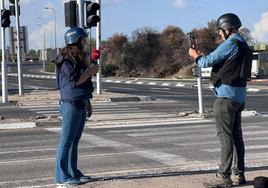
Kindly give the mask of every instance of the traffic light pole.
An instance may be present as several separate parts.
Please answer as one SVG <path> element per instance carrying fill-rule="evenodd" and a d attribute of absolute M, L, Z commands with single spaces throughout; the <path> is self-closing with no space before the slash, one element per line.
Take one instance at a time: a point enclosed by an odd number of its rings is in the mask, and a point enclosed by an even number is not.
<path fill-rule="evenodd" d="M 5 28 L 3 27 L 1 27 L 2 39 L 2 65 L 1 63 L 2 73 L 2 103 L 4 103 L 8 102 L 8 97 L 7 80 L 7 65 L 6 56 L 5 51 L 6 53 L 6 47 L 5 32 Z M 1 3 L 1 10 L 4 9 L 4 0 L 2 0 Z"/>
<path fill-rule="evenodd" d="M 100 20 L 97 24 L 96 31 L 96 49 L 100 50 L 101 36 L 101 8 L 100 8 L 97 13 L 97 14 L 100 18 Z M 101 58 L 98 59 L 99 70 L 96 77 L 97 85 L 97 94 L 101 94 L 101 84 L 102 80 L 101 82 L 102 70 L 102 65 L 100 60 Z M 101 0 L 96 0 L 96 4 L 97 2 L 102 8 L 101 4 Z"/>
<path fill-rule="evenodd" d="M 84 0 L 77 0 L 78 10 L 78 26 L 82 28 L 84 28 Z"/>
<path fill-rule="evenodd" d="M 204 113 L 203 100 L 203 94 L 202 90 L 203 90 L 202 78 L 202 74 L 201 67 L 197 67 L 198 69 L 198 75 L 197 79 L 198 89 L 198 93 L 199 109 L 199 114 L 203 115 L 202 114 Z"/>
<path fill-rule="evenodd" d="M 78 26 L 82 28 L 84 28 L 89 25 L 87 25 L 85 27 L 84 12 L 84 5 L 85 1 L 83 0 L 77 0 L 78 10 Z M 96 16 L 92 16 L 92 21 L 95 22 L 97 22 L 97 25 L 91 25 L 89 26 L 90 30 L 90 34 L 91 32 L 92 26 L 97 26 L 96 29 L 96 49 L 100 50 L 101 34 L 101 22 L 98 20 L 96 21 Z M 99 59 L 98 61 L 98 65 L 99 63 L 100 67 L 96 76 L 97 88 L 97 94 L 101 94 L 101 74 L 102 76 L 101 63 Z M 97 10 L 100 6 L 101 8 L 100 3 L 101 3 L 100 0 L 96 0 L 96 2 L 92 4 L 91 3 L 93 9 Z M 99 15 L 99 19 L 100 19 L 101 12 L 100 9 L 97 12 L 98 17 Z M 90 38 L 90 43 L 91 41 L 91 37 Z M 95 4 L 97 3 L 97 4 L 100 4 L 98 5 Z M 85 19 L 88 19 L 88 15 L 87 18 Z M 86 11 L 88 11 L 87 9 Z M 91 36 L 91 34 L 89 35 Z"/>
<path fill-rule="evenodd" d="M 23 88 L 23 84 L 22 79 L 23 78 L 22 73 L 22 69 L 21 54 L 21 50 L 20 46 L 21 48 L 20 41 L 20 26 L 19 17 L 18 4 L 18 0 L 15 0 L 15 8 L 16 16 L 15 14 L 16 22 L 16 29 L 17 33 L 16 31 L 17 39 L 17 58 L 18 74 L 18 80 L 19 90 L 19 94 L 20 96 L 24 94 Z"/>

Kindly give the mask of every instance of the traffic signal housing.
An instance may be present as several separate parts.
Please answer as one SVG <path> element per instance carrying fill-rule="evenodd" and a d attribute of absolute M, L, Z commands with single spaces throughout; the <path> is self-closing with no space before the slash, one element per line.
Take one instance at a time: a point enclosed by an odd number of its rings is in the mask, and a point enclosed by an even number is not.
<path fill-rule="evenodd" d="M 85 4 L 86 2 L 86 19 L 85 28 L 89 28 L 97 26 L 97 24 L 100 20 L 100 18 L 97 14 L 96 16 L 98 10 L 100 9 L 100 5 L 98 3 L 94 3 L 90 1 L 86 1 Z"/>
<path fill-rule="evenodd" d="M 78 23 L 77 25 L 77 5 L 76 1 L 72 1 L 64 3 L 65 11 L 65 27 L 77 27 Z"/>
<path fill-rule="evenodd" d="M 15 5 L 10 5 L 9 9 L 10 9 L 11 16 L 16 16 Z M 20 6 L 18 6 L 18 13 L 20 16 Z"/>
<path fill-rule="evenodd" d="M 6 27 L 10 27 L 10 23 L 11 23 L 10 17 L 11 13 L 10 10 L 4 9 L 2 9 L 1 12 L 1 27 L 6 28 Z"/>
<path fill-rule="evenodd" d="M 15 4 L 15 0 L 9 0 L 9 1 L 11 4 Z M 19 0 L 18 1 L 19 3 Z"/>

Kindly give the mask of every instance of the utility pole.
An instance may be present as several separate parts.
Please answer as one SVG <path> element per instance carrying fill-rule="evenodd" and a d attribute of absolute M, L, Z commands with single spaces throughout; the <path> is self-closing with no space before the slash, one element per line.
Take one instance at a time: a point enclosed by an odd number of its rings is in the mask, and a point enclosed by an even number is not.
<path fill-rule="evenodd" d="M 4 103 L 8 102 L 8 97 L 7 80 L 7 68 L 6 53 L 6 49 L 5 28 L 3 27 L 1 27 L 2 39 L 2 62 L 1 66 L 2 70 L 2 103 Z M 4 0 L 2 0 L 1 3 L 1 10 L 5 9 L 4 8 Z"/>
<path fill-rule="evenodd" d="M 45 7 L 45 9 L 50 10 L 52 10 L 54 14 L 54 23 L 55 21 L 54 26 L 54 36 L 55 36 L 54 40 L 55 38 L 54 43 L 55 50 L 57 50 L 57 39 L 56 34 L 57 36 L 56 32 L 57 34 L 56 28 L 57 24 L 56 26 L 56 20 L 57 22 L 56 17 L 56 10 L 54 8 L 50 7 Z"/>
<path fill-rule="evenodd" d="M 99 10 L 97 12 L 97 16 L 99 16 L 100 20 L 97 24 L 96 31 L 96 49 L 100 50 L 101 36 L 101 0 L 96 0 L 96 4 L 97 2 L 100 6 Z M 101 90 L 102 86 L 101 87 L 102 80 L 101 82 L 102 72 L 101 63 L 100 59 L 102 58 L 99 58 L 98 61 L 99 68 L 98 72 L 96 76 L 97 88 L 97 94 L 101 94 Z"/>
<path fill-rule="evenodd" d="M 42 53 L 43 59 L 42 57 L 43 61 L 43 71 L 46 71 L 46 58 L 47 60 L 46 56 L 47 58 L 46 53 L 46 29 L 44 26 L 43 40 L 43 55 Z"/>
<path fill-rule="evenodd" d="M 17 36 L 17 58 L 18 74 L 18 80 L 19 90 L 19 94 L 20 96 L 24 94 L 23 87 L 23 79 L 22 81 L 23 77 L 22 72 L 21 51 L 20 46 L 21 48 L 20 41 L 20 24 L 19 17 L 18 4 L 18 0 L 15 0 L 15 8 L 16 16 L 15 14 L 16 20 L 16 28 L 17 34 L 16 32 Z"/>

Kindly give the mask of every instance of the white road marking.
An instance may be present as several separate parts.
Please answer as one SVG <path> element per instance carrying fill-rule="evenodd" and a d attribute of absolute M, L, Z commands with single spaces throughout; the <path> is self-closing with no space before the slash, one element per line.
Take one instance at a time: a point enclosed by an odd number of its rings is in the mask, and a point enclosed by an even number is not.
<path fill-rule="evenodd" d="M 171 84 L 169 83 L 163 83 L 162 86 L 169 86 Z"/>
<path fill-rule="evenodd" d="M 166 153 L 161 151 L 147 150 L 142 150 L 144 151 L 135 152 L 135 154 L 141 157 L 147 158 L 158 162 L 162 164 L 169 165 L 179 164 L 179 163 L 187 161 L 186 160 L 186 159 L 177 155 Z M 132 145 L 108 139 L 102 138 L 98 136 L 85 133 L 84 132 L 81 139 L 84 141 L 91 141 L 89 142 L 99 146 L 111 147 L 116 148 L 124 148 L 128 150 L 139 150 L 141 149 L 137 147 Z M 46 130 L 57 132 L 59 131 L 59 129 L 51 128 L 47 128 Z"/>
<path fill-rule="evenodd" d="M 177 82 L 176 87 L 184 87 L 185 85 L 186 84 L 178 83 Z"/>
<path fill-rule="evenodd" d="M 203 128 L 212 127 L 214 126 L 210 124 L 206 124 L 198 125 L 199 124 L 191 125 L 187 125 L 190 124 L 197 123 L 201 123 L 214 122 L 210 120 L 199 120 L 201 119 L 191 120 L 190 117 L 187 121 L 187 119 L 185 119 L 181 121 L 175 121 L 174 123 L 179 125 L 182 124 L 183 124 L 182 126 L 172 127 L 166 127 L 154 128 L 156 127 L 150 128 L 141 128 L 137 129 L 123 130 L 116 130 L 110 131 L 108 132 L 115 133 L 124 133 L 141 132 L 143 131 L 148 132 L 160 132 L 169 130 L 170 131 L 180 130 L 183 129 L 183 130 L 190 129 Z M 186 126 L 183 125 L 187 124 L 186 125 Z"/>
<path fill-rule="evenodd" d="M 267 144 L 263 145 L 257 144 L 259 145 L 255 145 L 251 144 L 252 145 L 245 145 L 245 149 L 247 150 L 258 149 L 268 149 L 268 145 Z M 205 151 L 210 152 L 218 152 L 222 150 L 219 148 L 215 148 L 213 149 L 204 149 Z"/>

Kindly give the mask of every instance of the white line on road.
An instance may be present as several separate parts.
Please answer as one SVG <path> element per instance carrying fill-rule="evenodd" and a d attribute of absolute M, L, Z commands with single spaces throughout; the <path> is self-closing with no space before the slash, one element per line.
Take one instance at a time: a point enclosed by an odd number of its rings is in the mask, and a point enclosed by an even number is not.
<path fill-rule="evenodd" d="M 191 142 L 177 143 L 173 144 L 175 145 L 184 147 L 189 146 L 187 147 L 192 146 L 197 146 L 206 145 L 210 146 L 208 145 L 214 145 L 212 144 L 218 145 L 220 144 L 218 140 L 214 139 L 216 140 L 210 141 L 212 140 L 208 141 L 202 141 L 200 140 L 195 142 Z M 264 140 L 268 140 L 268 137 L 254 137 L 252 138 L 244 138 L 244 141 L 255 141 Z M 248 145 L 250 144 L 246 144 L 244 145 Z M 251 143 L 250 145 L 252 145 Z"/>
<path fill-rule="evenodd" d="M 176 87 L 184 87 L 185 85 L 186 84 L 178 83 L 177 82 Z"/>
<path fill-rule="evenodd" d="M 250 144 L 252 145 L 246 145 L 245 148 L 246 150 L 261 149 L 268 149 L 268 145 L 267 144 L 263 145 L 258 145 L 260 144 L 256 145 Z M 204 149 L 205 151 L 210 152 L 217 152 L 221 151 L 220 148 L 215 148 L 213 149 Z"/>
<path fill-rule="evenodd" d="M 108 132 L 115 133 L 124 133 L 141 132 L 143 131 L 148 132 L 160 132 L 170 130 L 172 131 L 184 129 L 183 130 L 189 129 L 204 128 L 210 127 L 214 127 L 214 125 L 208 124 L 204 124 L 200 125 L 198 124 L 205 123 L 210 123 L 214 121 L 210 120 L 201 120 L 199 119 L 195 120 L 191 120 L 190 117 L 187 121 L 186 119 L 183 121 L 178 121 L 174 120 L 173 124 L 177 124 L 180 126 L 174 127 L 163 127 L 141 128 L 137 129 L 121 130 L 113 130 Z M 195 125 L 192 125 L 193 123 Z M 184 125 L 179 125 L 182 124 Z M 191 125 L 189 125 L 190 123 Z"/>
<path fill-rule="evenodd" d="M 139 137 L 144 136 L 142 137 L 151 136 L 169 135 L 179 134 L 183 134 L 199 132 L 208 132 L 216 129 L 212 127 L 214 126 L 212 126 L 210 127 L 214 129 L 201 129 L 185 131 L 181 131 L 177 132 L 173 131 L 165 130 L 157 132 L 153 132 L 139 133 L 127 134 L 128 136 L 135 137 Z M 253 131 L 249 131 L 247 130 L 252 129 L 256 130 L 257 127 L 255 126 L 244 126 L 243 129 L 243 135 L 258 135 L 267 134 L 268 132 L 268 131 L 264 130 Z M 260 123 L 244 123 L 248 125 L 252 124 L 256 125 L 259 124 L 263 124 L 263 122 L 258 122 Z"/>
<path fill-rule="evenodd" d="M 149 150 L 144 150 L 141 152 L 136 152 L 136 155 L 159 162 L 159 163 L 167 165 L 172 165 L 181 163 L 186 161 L 186 159 L 180 156 L 163 152 L 159 151 Z M 84 133 L 81 139 L 84 141 L 91 141 L 89 142 L 99 146 L 103 146 L 116 148 L 120 148 L 120 149 L 124 148 L 128 150 L 141 150 L 140 148 L 132 145 L 108 139 L 103 138 L 98 136 L 85 133 Z M 59 129 L 51 128 L 47 128 L 46 130 L 57 132 L 59 131 Z"/>
<path fill-rule="evenodd" d="M 53 113 L 55 116 L 55 113 L 59 114 L 59 110 L 53 110 L 47 111 L 43 111 L 39 110 L 41 111 L 36 111 L 37 114 L 48 114 Z M 42 110 L 44 110 L 43 108 Z"/>
<path fill-rule="evenodd" d="M 183 119 L 173 118 L 170 119 L 165 117 L 165 120 L 164 118 L 160 118 L 155 120 L 142 120 L 142 122 L 136 121 L 138 120 L 123 122 L 118 122 L 114 124 L 112 124 L 109 122 L 103 123 L 102 126 L 92 126 L 90 121 L 86 124 L 90 127 L 88 128 L 101 129 L 114 128 L 125 127 L 123 128 L 132 127 L 142 127 L 147 126 L 147 127 L 159 125 L 163 125 L 163 123 L 166 127 L 168 125 L 173 125 L 186 124 L 191 120 L 199 121 L 199 122 L 204 120 L 200 118 L 191 118 L 187 120 Z M 107 126 L 104 125 L 107 124 Z M 205 121 L 207 121 L 206 119 Z"/>
<path fill-rule="evenodd" d="M 162 86 L 169 86 L 171 84 L 169 83 L 163 83 Z"/>
<path fill-rule="evenodd" d="M 155 143 L 159 143 L 174 142 L 182 140 L 193 140 L 193 135 L 185 135 L 182 137 L 176 135 L 176 134 L 172 134 L 174 135 L 172 138 L 171 134 L 168 138 L 166 135 L 161 136 L 159 135 L 158 137 L 150 138 L 149 140 Z M 246 132 L 246 131 L 243 132 L 244 138 L 247 139 L 245 137 L 254 136 L 252 139 L 257 138 L 256 135 L 267 135 L 268 133 L 268 131 L 265 131 L 262 130 L 258 131 L 250 131 Z M 206 140 L 211 138 L 215 138 L 216 140 L 216 132 L 213 134 L 201 134 L 197 137 L 199 140 L 202 139 L 206 139 Z"/>

